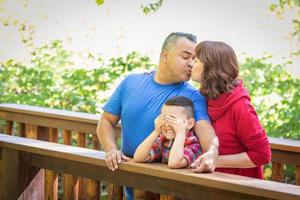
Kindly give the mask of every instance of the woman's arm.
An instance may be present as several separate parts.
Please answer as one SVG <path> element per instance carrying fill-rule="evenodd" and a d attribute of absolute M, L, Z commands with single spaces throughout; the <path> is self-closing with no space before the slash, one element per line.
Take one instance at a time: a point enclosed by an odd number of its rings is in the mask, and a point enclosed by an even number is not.
<path fill-rule="evenodd" d="M 150 150 L 151 150 L 153 145 L 158 137 L 160 133 L 154 130 L 138 147 L 135 152 L 133 158 L 135 162 L 146 162 L 150 160 Z"/>
<path fill-rule="evenodd" d="M 219 155 L 216 165 L 217 168 L 252 168 L 257 166 L 251 161 L 251 160 L 245 152 L 242 152 L 244 153 L 225 155 Z"/>
<path fill-rule="evenodd" d="M 232 168 L 250 168 L 266 164 L 270 162 L 271 154 L 270 146 L 268 140 L 267 136 L 264 130 L 260 124 L 259 120 L 256 113 L 254 109 L 249 102 L 242 102 L 244 103 L 235 104 L 233 108 L 234 118 L 236 125 L 237 136 L 244 147 L 246 147 L 247 151 L 241 153 L 228 155 L 220 155 L 217 162 L 217 167 Z"/>

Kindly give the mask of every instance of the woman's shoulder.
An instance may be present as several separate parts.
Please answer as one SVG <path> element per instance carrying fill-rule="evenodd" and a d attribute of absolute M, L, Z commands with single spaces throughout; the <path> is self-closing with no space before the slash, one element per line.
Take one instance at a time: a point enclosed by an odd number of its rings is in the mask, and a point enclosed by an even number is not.
<path fill-rule="evenodd" d="M 257 118 L 257 114 L 255 109 L 251 102 L 250 98 L 242 98 L 238 100 L 233 104 L 231 109 L 233 114 L 235 118 L 241 118 L 239 117 L 252 119 L 254 118 Z"/>

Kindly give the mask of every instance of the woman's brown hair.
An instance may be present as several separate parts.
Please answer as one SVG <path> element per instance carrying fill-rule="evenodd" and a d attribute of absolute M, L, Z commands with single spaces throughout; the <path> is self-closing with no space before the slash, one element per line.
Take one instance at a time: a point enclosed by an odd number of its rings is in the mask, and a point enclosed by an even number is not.
<path fill-rule="evenodd" d="M 237 84 L 238 82 L 237 78 L 239 73 L 239 68 L 236 56 L 234 50 L 227 44 L 223 42 L 209 41 L 203 41 L 196 46 L 196 55 L 199 60 L 204 64 L 203 70 L 200 81 L 201 85 L 200 90 L 202 94 L 211 99 L 215 99 L 219 97 L 219 95 L 225 92 L 231 92 Z"/>

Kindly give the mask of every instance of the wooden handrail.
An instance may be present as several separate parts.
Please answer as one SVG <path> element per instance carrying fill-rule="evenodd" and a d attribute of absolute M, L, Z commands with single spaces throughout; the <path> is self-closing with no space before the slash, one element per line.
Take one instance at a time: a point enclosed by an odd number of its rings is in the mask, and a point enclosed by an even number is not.
<path fill-rule="evenodd" d="M 269 137 L 269 140 L 271 145 L 271 149 L 276 150 L 292 152 L 296 153 L 300 153 L 300 140 L 296 140 L 286 139 L 279 138 Z"/>
<path fill-rule="evenodd" d="M 104 152 L 88 149 L 41 141 L 0 134 L 0 146 L 2 149 L 2 158 L 3 164 L 11 162 L 14 156 L 7 156 L 12 154 L 25 155 L 29 158 L 29 166 L 39 168 L 46 168 L 61 172 L 64 172 L 85 177 L 92 177 L 98 179 L 151 191 L 165 193 L 170 191 L 174 194 L 184 198 L 193 199 L 198 199 L 201 197 L 206 197 L 206 199 L 215 199 L 217 195 L 221 199 L 281 199 L 290 200 L 300 199 L 300 187 L 286 184 L 234 175 L 221 173 L 199 174 L 194 173 L 189 169 L 174 170 L 168 169 L 164 164 L 147 164 L 135 163 L 131 161 L 122 163 L 117 171 L 113 172 L 107 169 L 105 161 L 105 156 Z M 16 171 L 4 167 L 2 182 L 10 177 L 15 178 L 23 178 L 12 174 L 17 172 Z M 9 186 L 8 183 L 2 184 L 4 191 L 7 188 L 14 191 L 5 191 L 3 195 L 9 195 L 22 194 L 17 189 Z"/>
<path fill-rule="evenodd" d="M 97 124 L 99 117 L 98 115 L 85 113 L 81 112 L 74 112 L 56 109 L 36 106 L 23 105 L 17 104 L 0 104 L 0 110 L 2 111 L 6 111 L 25 114 L 29 115 L 38 116 L 48 117 L 53 118 L 67 120 L 79 122 L 91 123 L 92 124 Z"/>
<path fill-rule="evenodd" d="M 98 115 L 76 112 L 64 111 L 60 110 L 40 107 L 34 106 L 23 105 L 13 104 L 0 104 L 0 118 L 12 121 L 29 124 L 34 124 L 40 126 L 55 128 L 62 128 L 67 130 L 83 132 L 87 132 L 92 134 L 96 134 L 97 123 L 99 119 Z"/>

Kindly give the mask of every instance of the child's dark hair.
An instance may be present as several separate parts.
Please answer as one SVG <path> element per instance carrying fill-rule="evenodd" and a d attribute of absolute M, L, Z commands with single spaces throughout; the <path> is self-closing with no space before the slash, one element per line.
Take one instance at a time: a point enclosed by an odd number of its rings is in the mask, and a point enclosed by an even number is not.
<path fill-rule="evenodd" d="M 193 117 L 194 115 L 194 105 L 192 101 L 188 98 L 183 96 L 176 96 L 169 98 L 165 103 L 165 105 L 170 106 L 178 106 L 183 107 L 187 110 L 189 117 Z"/>

